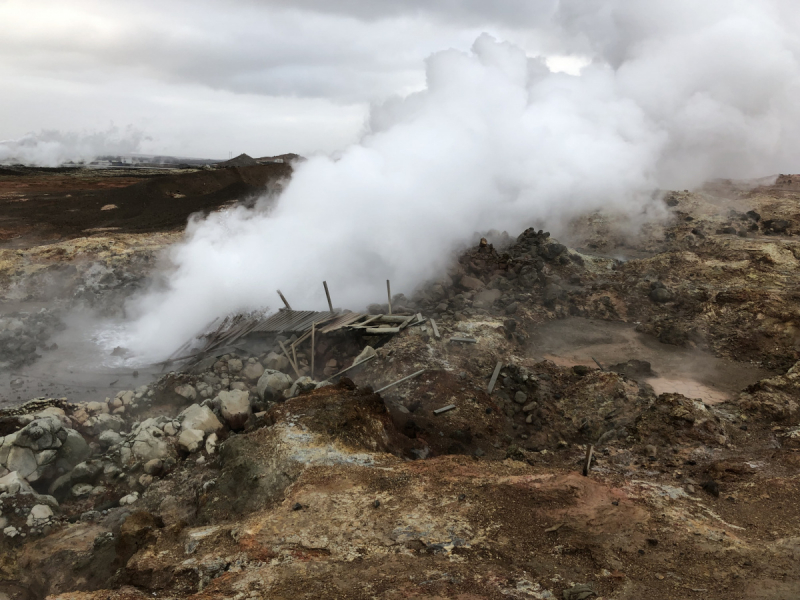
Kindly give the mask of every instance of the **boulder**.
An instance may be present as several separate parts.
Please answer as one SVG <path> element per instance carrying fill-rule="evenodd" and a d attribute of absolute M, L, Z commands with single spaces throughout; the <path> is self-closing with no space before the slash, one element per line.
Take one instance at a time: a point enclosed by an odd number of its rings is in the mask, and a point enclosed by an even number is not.
<path fill-rule="evenodd" d="M 265 370 L 263 374 L 259 379 L 257 385 L 257 390 L 258 394 L 262 399 L 270 401 L 276 401 L 282 398 L 285 390 L 289 389 L 292 385 L 292 378 L 288 375 L 276 370 Z"/>
<path fill-rule="evenodd" d="M 178 447 L 188 453 L 193 453 L 200 449 L 204 438 L 204 432 L 197 429 L 184 429 L 181 433 L 178 439 Z"/>
<path fill-rule="evenodd" d="M 288 399 L 296 396 L 301 393 L 307 392 L 316 388 L 317 382 L 310 377 L 306 376 L 298 378 L 287 392 L 284 392 L 284 396 Z"/>
<path fill-rule="evenodd" d="M 160 474 L 163 470 L 164 466 L 164 462 L 159 459 L 152 459 L 144 464 L 143 467 L 144 472 L 149 475 L 156 476 Z"/>
<path fill-rule="evenodd" d="M 237 358 L 233 359 L 227 360 L 227 364 L 229 373 L 239 373 L 243 368 L 243 364 L 241 360 Z"/>
<path fill-rule="evenodd" d="M 175 393 L 191 401 L 195 400 L 197 396 L 197 391 L 192 385 L 186 384 L 178 386 L 174 389 Z"/>
<path fill-rule="evenodd" d="M 10 471 L 14 471 L 18 472 L 20 477 L 27 478 L 33 475 L 38 468 L 34 452 L 29 448 L 14 446 L 9 451 L 7 462 L 5 466 Z"/>
<path fill-rule="evenodd" d="M 26 480 L 16 471 L 12 471 L 0 479 L 0 494 L 4 493 L 8 493 L 12 495 L 22 492 L 23 493 L 33 493 L 33 490 Z"/>
<path fill-rule="evenodd" d="M 249 381 L 256 381 L 263 375 L 264 371 L 264 367 L 258 362 L 248 363 L 243 369 L 241 373 L 244 378 Z"/>
<path fill-rule="evenodd" d="M 44 504 L 37 504 L 32 507 L 27 519 L 27 526 L 35 526 L 44 524 L 53 516 L 53 512 L 51 508 Z"/>
<path fill-rule="evenodd" d="M 478 308 L 487 309 L 491 308 L 495 301 L 497 301 L 502 296 L 502 292 L 497 289 L 487 289 L 477 293 L 473 299 L 473 308 Z"/>
<path fill-rule="evenodd" d="M 675 299 L 674 294 L 664 287 L 657 287 L 650 291 L 649 297 L 652 301 L 658 303 L 664 303 L 669 302 Z"/>
<path fill-rule="evenodd" d="M 58 449 L 62 444 L 62 439 L 67 438 L 61 421 L 55 416 L 36 419 L 31 422 L 18 432 L 14 444 L 19 447 L 28 448 L 35 452 L 47 449 Z"/>
<path fill-rule="evenodd" d="M 163 459 L 171 455 L 173 451 L 171 445 L 163 438 L 163 432 L 159 429 L 155 423 L 155 419 L 149 419 L 140 425 L 134 437 L 130 447 L 130 452 L 125 461 L 125 453 L 122 453 L 124 462 L 130 462 L 137 460 L 144 462 L 154 459 Z"/>
<path fill-rule="evenodd" d="M 114 431 L 110 430 L 106 430 L 101 433 L 98 438 L 98 441 L 101 447 L 105 449 L 111 448 L 120 444 L 123 442 L 123 437 L 118 433 Z"/>
<path fill-rule="evenodd" d="M 275 352 L 270 352 L 264 360 L 264 366 L 267 371 L 287 371 L 290 366 L 288 359 L 284 356 Z"/>
<path fill-rule="evenodd" d="M 81 434 L 73 429 L 66 429 L 67 436 L 58 452 L 58 457 L 56 463 L 56 467 L 65 471 L 71 470 L 78 464 L 87 459 L 91 455 L 91 450 Z"/>
<path fill-rule="evenodd" d="M 238 430 L 243 428 L 252 414 L 249 398 L 249 393 L 245 391 L 235 390 L 229 391 L 221 391 L 219 394 L 219 404 L 221 414 L 231 429 Z"/>
<path fill-rule="evenodd" d="M 357 357 L 353 360 L 353 365 L 357 364 L 372 357 L 377 355 L 376 350 L 370 346 L 366 346 Z"/>
<path fill-rule="evenodd" d="M 224 427 L 216 416 L 208 407 L 194 404 L 183 411 L 178 417 L 181 422 L 181 430 L 189 430 L 193 429 L 200 430 L 206 433 L 218 432 Z"/>
<path fill-rule="evenodd" d="M 464 275 L 460 280 L 459 284 L 464 288 L 468 290 L 478 290 L 483 289 L 484 285 L 482 281 L 474 277 Z"/>

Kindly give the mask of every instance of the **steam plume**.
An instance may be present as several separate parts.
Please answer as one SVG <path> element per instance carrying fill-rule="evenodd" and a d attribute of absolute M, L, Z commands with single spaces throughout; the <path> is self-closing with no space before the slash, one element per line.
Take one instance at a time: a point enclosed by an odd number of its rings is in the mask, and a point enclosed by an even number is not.
<path fill-rule="evenodd" d="M 63 132 L 55 130 L 44 130 L 38 133 L 30 133 L 16 140 L 0 140 L 0 164 L 20 164 L 43 167 L 57 167 L 69 162 L 79 163 L 92 161 L 99 156 L 110 155 L 122 155 L 137 152 L 144 137 L 142 132 L 132 127 L 128 127 L 123 130 L 113 126 L 104 131 L 84 132 Z"/>
<path fill-rule="evenodd" d="M 530 224 L 544 224 L 554 232 L 576 214 L 599 209 L 645 218 L 660 214 L 650 192 L 657 187 L 690 187 L 712 177 L 749 177 L 784 168 L 798 146 L 795 91 L 800 81 L 794 38 L 782 23 L 783 3 L 754 1 L 694 3 L 678 2 L 560 2 L 550 24 L 563 33 L 563 47 L 589 54 L 594 61 L 578 77 L 554 73 L 518 48 L 482 34 L 469 54 L 449 49 L 427 59 L 427 89 L 373 108 L 368 132 L 360 142 L 344 150 L 338 160 L 319 155 L 300 165 L 273 210 L 262 202 L 254 210 L 236 209 L 189 224 L 185 242 L 171 250 L 172 269 L 166 284 L 128 306 L 137 315 L 127 344 L 152 358 L 170 352 L 213 318 L 235 311 L 277 304 L 276 289 L 280 288 L 298 308 L 324 308 L 321 280 L 329 281 L 336 304 L 356 309 L 383 297 L 382 281 L 391 278 L 394 290 L 409 293 L 418 282 L 436 274 L 459 245 L 475 230 L 506 229 L 514 234 Z"/>

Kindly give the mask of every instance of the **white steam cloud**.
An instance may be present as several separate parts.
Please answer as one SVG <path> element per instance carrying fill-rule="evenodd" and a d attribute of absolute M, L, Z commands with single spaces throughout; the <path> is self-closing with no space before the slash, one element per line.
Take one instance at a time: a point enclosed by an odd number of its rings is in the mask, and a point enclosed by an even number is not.
<path fill-rule="evenodd" d="M 654 187 L 689 187 L 712 177 L 751 177 L 787 168 L 799 149 L 797 88 L 800 83 L 796 39 L 782 3 L 765 1 L 631 3 L 562 1 L 551 17 L 553 30 L 563 32 L 564 45 L 593 58 L 580 76 L 551 73 L 540 58 L 527 57 L 521 49 L 483 34 L 468 53 L 448 49 L 427 60 L 427 89 L 373 109 L 366 136 L 335 159 L 319 156 L 299 165 L 275 208 L 235 209 L 190 224 L 185 241 L 170 252 L 173 268 L 165 284 L 129 305 L 135 316 L 128 345 L 145 357 L 159 357 L 171 352 L 213 318 L 241 310 L 280 305 L 275 290 L 280 288 L 296 308 L 325 308 L 322 280 L 328 280 L 336 305 L 357 309 L 384 296 L 384 279 L 392 279 L 393 291 L 410 293 L 417 284 L 441 271 L 457 247 L 474 232 L 496 228 L 515 233 L 534 223 L 555 230 L 577 214 L 600 209 L 640 218 L 660 214 L 650 195 Z"/>
<path fill-rule="evenodd" d="M 27 166 L 50 167 L 57 167 L 69 162 L 78 163 L 90 162 L 99 156 L 131 154 L 137 152 L 144 137 L 141 131 L 130 126 L 122 130 L 113 126 L 104 131 L 84 132 L 63 132 L 56 130 L 44 130 L 38 133 L 30 133 L 16 140 L 0 140 L 0 164 L 22 164 Z"/>

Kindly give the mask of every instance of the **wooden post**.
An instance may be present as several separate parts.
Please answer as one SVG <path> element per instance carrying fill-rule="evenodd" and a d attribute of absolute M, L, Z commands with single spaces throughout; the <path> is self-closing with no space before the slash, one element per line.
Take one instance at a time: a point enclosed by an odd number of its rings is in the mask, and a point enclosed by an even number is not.
<path fill-rule="evenodd" d="M 315 323 L 312 323 L 311 336 L 311 376 L 314 380 L 315 362 Z"/>
<path fill-rule="evenodd" d="M 434 319 L 432 318 L 431 317 L 430 321 L 433 333 L 435 338 L 438 339 L 441 337 L 436 323 Z"/>
<path fill-rule="evenodd" d="M 391 293 L 390 284 L 390 280 L 387 279 L 386 284 L 387 284 L 388 306 L 388 314 L 390 315 L 392 314 Z"/>
<path fill-rule="evenodd" d="M 593 455 L 594 446 L 590 445 L 587 449 L 586 453 L 585 462 L 583 470 L 583 475 L 588 476 L 590 472 Z"/>
<path fill-rule="evenodd" d="M 326 295 L 329 308 L 329 310 L 332 314 L 333 308 L 331 299 L 327 283 L 326 281 L 323 281 L 323 284 Z"/>
<path fill-rule="evenodd" d="M 277 292 L 287 309 L 291 311 L 292 309 L 290 305 L 280 290 L 277 290 Z"/>

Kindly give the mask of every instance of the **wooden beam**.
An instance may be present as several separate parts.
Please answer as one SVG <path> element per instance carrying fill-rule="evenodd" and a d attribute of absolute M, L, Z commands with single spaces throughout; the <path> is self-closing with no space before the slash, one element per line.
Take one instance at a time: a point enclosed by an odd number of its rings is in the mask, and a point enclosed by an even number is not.
<path fill-rule="evenodd" d="M 298 378 L 301 376 L 298 369 L 296 364 L 292 361 L 292 359 L 282 341 L 278 341 L 282 349 L 284 354 L 292 367 L 294 370 Z"/>
<path fill-rule="evenodd" d="M 435 339 L 441 339 L 441 335 L 440 334 L 436 323 L 434 319 L 432 318 L 431 317 L 430 321 Z"/>
<path fill-rule="evenodd" d="M 417 376 L 425 372 L 425 368 L 394 382 L 383 387 L 376 391 L 375 393 L 380 393 L 388 389 L 408 380 Z"/>
<path fill-rule="evenodd" d="M 434 415 L 438 415 L 447 412 L 456 408 L 456 405 L 452 404 L 440 408 L 433 411 Z"/>
<path fill-rule="evenodd" d="M 323 281 L 323 284 L 330 312 L 333 313 L 333 308 L 331 298 L 328 287 L 327 282 L 328 281 Z"/>
<path fill-rule="evenodd" d="M 390 280 L 386 280 L 387 285 L 388 305 L 388 312 L 390 316 L 392 314 L 391 293 L 390 284 Z"/>
<path fill-rule="evenodd" d="M 498 361 L 490 381 L 487 392 L 490 396 L 496 384 L 497 379 L 502 368 L 503 364 L 501 361 Z"/>
<path fill-rule="evenodd" d="M 376 355 L 372 355 L 344 369 L 328 378 L 329 380 L 339 376 L 352 369 L 362 364 L 363 364 L 376 357 Z"/>
<path fill-rule="evenodd" d="M 290 305 L 280 290 L 277 290 L 277 292 L 287 309 L 291 311 L 292 309 Z"/>
<path fill-rule="evenodd" d="M 455 342 L 466 343 L 475 344 L 477 343 L 477 339 L 473 338 L 463 337 L 451 337 L 449 342 Z"/>
<path fill-rule="evenodd" d="M 370 334 L 395 334 L 401 331 L 401 327 L 386 327 L 384 328 L 377 327 L 373 328 L 364 328 L 365 333 Z"/>

